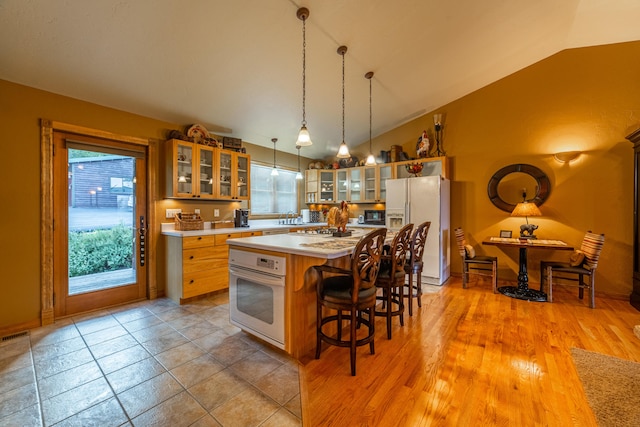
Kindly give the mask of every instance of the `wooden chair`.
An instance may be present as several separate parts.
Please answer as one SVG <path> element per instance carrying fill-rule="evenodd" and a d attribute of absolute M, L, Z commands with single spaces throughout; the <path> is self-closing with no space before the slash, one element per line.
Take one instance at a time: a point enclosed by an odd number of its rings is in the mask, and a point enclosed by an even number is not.
<path fill-rule="evenodd" d="M 382 301 L 381 309 L 375 310 L 375 316 L 386 316 L 387 336 L 390 340 L 392 336 L 391 320 L 393 316 L 399 316 L 400 324 L 404 326 L 404 295 L 405 273 L 404 268 L 409 250 L 411 232 L 413 228 L 413 224 L 407 224 L 398 231 L 394 238 L 388 254 L 383 254 L 381 260 L 381 265 L 379 274 L 375 283 L 375 287 L 382 290 L 382 295 L 378 295 L 377 299 Z"/>
<path fill-rule="evenodd" d="M 493 292 L 497 294 L 497 257 L 486 256 L 480 255 L 476 255 L 473 247 L 467 243 L 463 229 L 459 227 L 454 230 L 458 247 L 462 262 L 462 276 L 463 288 L 466 288 L 471 274 L 486 277 L 491 277 L 492 282 Z"/>
<path fill-rule="evenodd" d="M 371 355 L 375 352 L 374 345 L 375 323 L 374 311 L 376 300 L 376 291 L 375 282 L 378 275 L 383 246 L 386 235 L 386 229 L 382 228 L 373 231 L 364 236 L 357 244 L 351 256 L 351 265 L 349 270 L 325 265 L 313 266 L 318 275 L 317 290 L 317 335 L 316 360 L 320 357 L 322 340 L 332 345 L 350 348 L 351 374 L 356 376 L 356 347 L 369 344 Z M 343 312 L 348 312 L 349 328 L 349 340 L 342 338 L 342 328 Z M 335 338 L 323 332 L 323 326 L 332 323 L 337 328 Z M 356 327 L 362 324 L 368 327 L 367 335 L 361 339 L 357 338 Z M 336 314 L 323 317 L 323 308 L 337 310 Z M 362 313 L 368 313 L 368 318 L 363 318 Z"/>
<path fill-rule="evenodd" d="M 414 231 L 410 241 L 409 253 L 404 268 L 407 279 L 405 286 L 407 288 L 408 306 L 409 315 L 412 317 L 414 290 L 418 305 L 421 308 L 422 284 L 421 278 L 423 267 L 423 262 L 424 248 L 431 222 L 427 221 L 419 225 Z M 413 283 L 414 275 L 416 278 L 416 284 Z"/>
<path fill-rule="evenodd" d="M 590 231 L 587 231 L 582 242 L 580 250 L 575 251 L 571 256 L 569 262 L 547 261 L 541 261 L 541 266 L 540 291 L 544 290 L 545 278 L 548 285 L 548 301 L 553 303 L 553 285 L 571 285 L 566 283 L 557 283 L 558 280 L 573 282 L 577 282 L 576 286 L 579 288 L 579 298 L 583 300 L 584 294 L 584 289 L 588 289 L 590 294 L 589 305 L 591 308 L 595 308 L 595 274 L 599 258 L 604 242 L 605 238 L 604 234 L 595 234 Z M 586 275 L 589 281 L 584 281 Z"/>

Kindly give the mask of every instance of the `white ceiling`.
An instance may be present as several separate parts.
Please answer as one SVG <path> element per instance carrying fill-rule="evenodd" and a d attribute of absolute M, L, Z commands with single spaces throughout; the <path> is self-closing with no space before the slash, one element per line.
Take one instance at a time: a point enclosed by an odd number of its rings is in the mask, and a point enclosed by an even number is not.
<path fill-rule="evenodd" d="M 363 74 L 373 70 L 373 137 L 564 49 L 640 39 L 640 0 L 300 0 L 13 0 L 0 0 L 0 78 L 67 96 L 166 121 L 188 125 L 196 122 L 219 134 L 237 137 L 255 144 L 273 147 L 272 137 L 280 138 L 276 148 L 292 153 L 302 117 L 302 22 L 295 15 L 299 6 L 308 7 L 307 36 L 306 117 L 314 146 L 302 148 L 303 157 L 333 156 L 342 138 L 342 58 L 336 51 L 341 44 L 349 47 L 345 57 L 345 140 L 352 146 L 369 140 L 369 85 Z"/>

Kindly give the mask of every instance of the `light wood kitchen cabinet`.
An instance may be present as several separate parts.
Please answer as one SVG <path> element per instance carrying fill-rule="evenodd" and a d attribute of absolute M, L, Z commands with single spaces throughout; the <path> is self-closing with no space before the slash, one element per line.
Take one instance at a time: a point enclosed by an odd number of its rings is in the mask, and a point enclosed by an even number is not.
<path fill-rule="evenodd" d="M 235 232 L 222 234 L 184 237 L 168 236 L 166 265 L 167 269 L 167 296 L 177 302 L 181 304 L 187 299 L 212 292 L 228 288 L 228 250 L 227 239 L 249 236 L 259 232 Z"/>
<path fill-rule="evenodd" d="M 356 167 L 352 168 L 348 168 L 336 170 L 337 201 L 346 201 L 351 203 L 355 202 L 359 202 L 363 200 L 363 179 L 364 169 L 361 167 Z"/>
<path fill-rule="evenodd" d="M 235 152 L 227 150 L 217 149 L 219 170 L 218 183 L 216 195 L 218 199 L 239 200 L 249 200 L 250 196 L 250 156 L 247 154 Z"/>
<path fill-rule="evenodd" d="M 389 164 L 382 164 L 384 165 L 368 166 L 363 167 L 363 183 L 364 189 L 362 202 L 375 203 L 385 202 L 386 198 L 386 180 L 392 178 L 393 167 Z"/>
<path fill-rule="evenodd" d="M 306 203 L 334 203 L 336 199 L 335 188 L 335 170 L 310 169 L 305 171 L 305 197 Z"/>
<path fill-rule="evenodd" d="M 447 158 L 448 157 L 438 157 L 424 158 L 412 160 L 393 163 L 395 170 L 395 178 L 405 178 L 415 176 L 407 171 L 406 166 L 417 163 L 422 163 L 423 168 L 419 176 L 433 176 L 440 175 L 445 178 L 450 179 Z"/>
<path fill-rule="evenodd" d="M 169 161 L 169 172 L 167 176 L 167 197 L 180 198 L 187 198 L 214 199 L 214 184 L 216 171 L 217 167 L 214 163 L 214 148 L 189 142 L 174 139 L 169 141 L 166 148 Z"/>

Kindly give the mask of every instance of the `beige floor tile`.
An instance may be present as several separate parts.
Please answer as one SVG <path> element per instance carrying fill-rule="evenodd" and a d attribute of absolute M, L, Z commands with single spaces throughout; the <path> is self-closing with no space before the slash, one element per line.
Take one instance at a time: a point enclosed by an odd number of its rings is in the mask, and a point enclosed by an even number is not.
<path fill-rule="evenodd" d="M 129 422 L 126 415 L 115 397 L 106 400 L 90 407 L 80 412 L 75 414 L 55 425 L 55 427 L 82 427 L 89 426 L 112 427 L 117 427 Z"/>
<path fill-rule="evenodd" d="M 106 315 L 95 318 L 90 316 L 81 320 L 74 319 L 76 326 L 82 335 L 86 335 L 95 332 L 107 329 L 112 327 L 119 326 L 119 322 L 110 314 L 107 313 Z"/>
<path fill-rule="evenodd" d="M 166 334 L 175 332 L 175 329 L 158 318 L 159 323 L 149 327 L 130 332 L 131 334 L 138 342 L 143 343 L 149 340 L 154 339 Z M 125 324 L 126 326 L 130 324 Z"/>
<path fill-rule="evenodd" d="M 153 355 L 156 355 L 165 351 L 182 345 L 189 341 L 183 336 L 173 329 L 173 331 L 156 338 L 151 339 L 141 344 L 147 351 Z"/>
<path fill-rule="evenodd" d="M 256 351 L 256 352 L 247 357 L 236 362 L 228 367 L 241 377 L 249 382 L 254 383 L 283 365 L 281 362 L 273 358 L 261 351 Z"/>
<path fill-rule="evenodd" d="M 195 325 L 201 322 L 202 318 L 197 314 L 189 314 L 167 321 L 167 323 L 177 330 L 183 329 L 187 327 Z"/>
<path fill-rule="evenodd" d="M 297 417 L 301 419 L 302 419 L 301 400 L 301 396 L 298 394 L 299 395 L 295 396 L 288 402 L 284 405 L 282 406 L 285 408 L 295 415 Z"/>
<path fill-rule="evenodd" d="M 119 325 L 114 326 L 98 331 L 87 334 L 83 334 L 83 338 L 87 344 L 87 345 L 92 346 L 111 340 L 118 337 L 124 336 L 128 334 L 128 332 L 125 328 L 118 324 Z"/>
<path fill-rule="evenodd" d="M 243 427 L 258 426 L 274 414 L 281 407 L 272 400 L 254 388 L 251 387 L 210 412 L 224 427 Z"/>
<path fill-rule="evenodd" d="M 123 322 L 122 325 L 129 333 L 133 333 L 139 331 L 149 328 L 153 326 L 164 324 L 163 321 L 156 316 L 152 314 L 149 316 L 133 320 L 127 322 Z"/>
<path fill-rule="evenodd" d="M 42 408 L 45 425 L 52 425 L 63 420 L 96 404 L 113 397 L 113 394 L 106 380 L 102 377 L 100 378 L 50 398 L 42 401 Z"/>
<path fill-rule="evenodd" d="M 145 350 L 141 345 L 137 345 L 105 357 L 98 359 L 98 363 L 105 374 L 108 374 L 114 372 L 127 366 L 145 359 L 151 357 L 150 353 Z"/>
<path fill-rule="evenodd" d="M 205 380 L 224 369 L 224 366 L 219 363 L 210 354 L 203 354 L 203 355 L 171 370 L 171 374 L 186 388 L 189 388 L 198 383 Z"/>
<path fill-rule="evenodd" d="M 205 352 L 193 343 L 186 341 L 184 344 L 155 355 L 155 358 L 168 370 L 170 370 L 181 365 L 199 357 Z"/>
<path fill-rule="evenodd" d="M 219 329 L 214 329 L 211 333 L 193 340 L 193 343 L 197 345 L 205 351 L 209 352 L 214 349 L 221 344 L 226 340 L 230 339 L 230 335 L 223 331 Z"/>
<path fill-rule="evenodd" d="M 207 415 L 207 411 L 190 395 L 185 391 L 183 391 L 138 416 L 132 420 L 133 424 L 137 426 L 161 426 L 174 427 L 189 426 L 199 419 Z"/>
<path fill-rule="evenodd" d="M 116 393 L 119 394 L 152 378 L 166 372 L 166 369 L 152 357 L 139 361 L 107 375 L 107 379 Z"/>
<path fill-rule="evenodd" d="M 50 344 L 44 344 L 36 346 L 32 349 L 34 359 L 36 364 L 43 358 L 51 358 L 51 357 L 64 355 L 87 347 L 81 336 Z"/>
<path fill-rule="evenodd" d="M 209 413 L 194 423 L 191 427 L 222 427 Z"/>
<path fill-rule="evenodd" d="M 85 348 L 71 352 L 67 354 L 57 355 L 53 357 L 36 361 L 35 368 L 36 377 L 39 379 L 45 378 L 75 367 L 91 362 L 94 360 L 89 350 Z"/>
<path fill-rule="evenodd" d="M 172 308 L 169 308 L 158 313 L 155 313 L 157 317 L 166 322 L 191 314 L 188 310 L 176 305 Z"/>
<path fill-rule="evenodd" d="M 38 404 L 37 391 L 35 382 L 11 390 L 0 397 L 0 420 L 22 410 L 32 406 Z"/>
<path fill-rule="evenodd" d="M 230 399 L 248 389 L 253 387 L 248 383 L 229 370 L 224 370 L 193 386 L 188 390 L 198 401 L 204 408 L 208 411 L 225 403 Z"/>
<path fill-rule="evenodd" d="M 38 383 L 38 388 L 40 392 L 40 398 L 44 400 L 65 392 L 84 384 L 102 377 L 102 373 L 99 368 L 96 362 L 92 360 L 89 362 L 42 379 Z"/>
<path fill-rule="evenodd" d="M 219 328 L 213 325 L 209 322 L 205 320 L 200 319 L 198 323 L 185 328 L 177 329 L 181 334 L 187 338 L 192 341 L 205 336 L 219 329 Z"/>
<path fill-rule="evenodd" d="M 95 358 L 101 358 L 118 352 L 134 346 L 138 344 L 138 343 L 132 336 L 127 333 L 126 335 L 120 336 L 116 338 L 90 346 L 90 350 Z"/>
<path fill-rule="evenodd" d="M 5 372 L 0 371 L 0 397 L 2 394 L 26 385 L 35 383 L 35 376 L 33 366 L 27 366 L 18 369 L 8 370 Z"/>
<path fill-rule="evenodd" d="M 261 425 L 259 427 L 298 427 L 302 426 L 301 420 L 286 409 L 281 408 Z"/>
<path fill-rule="evenodd" d="M 144 382 L 117 395 L 128 416 L 132 419 L 153 407 L 183 391 L 185 389 L 168 373 L 163 373 Z"/>
<path fill-rule="evenodd" d="M 300 394 L 298 369 L 287 365 L 281 365 L 281 366 L 254 382 L 254 385 L 264 393 L 273 399 L 281 405 L 285 404 L 295 396 Z"/>
<path fill-rule="evenodd" d="M 41 415 L 40 410 L 40 406 L 36 404 L 22 409 L 5 417 L 0 416 L 0 425 L 3 426 L 38 427 L 42 427 Z"/>
<path fill-rule="evenodd" d="M 143 306 L 127 308 L 131 306 L 126 306 L 116 311 L 112 311 L 112 315 L 118 322 L 122 324 L 148 317 L 153 316 L 151 312 Z"/>
<path fill-rule="evenodd" d="M 228 366 L 258 351 L 255 347 L 247 343 L 236 337 L 230 337 L 211 350 L 210 353 L 219 361 L 225 365 Z"/>
<path fill-rule="evenodd" d="M 65 319 L 62 321 L 57 321 L 52 325 L 41 328 L 30 330 L 30 340 L 32 348 L 36 348 L 41 345 L 53 344 L 75 338 L 80 337 L 80 333 L 77 328 L 71 321 L 70 319 Z"/>

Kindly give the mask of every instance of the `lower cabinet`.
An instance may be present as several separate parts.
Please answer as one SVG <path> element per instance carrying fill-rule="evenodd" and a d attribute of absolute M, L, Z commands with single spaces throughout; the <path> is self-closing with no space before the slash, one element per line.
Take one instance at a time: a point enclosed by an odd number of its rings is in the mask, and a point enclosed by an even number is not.
<path fill-rule="evenodd" d="M 262 235 L 259 231 L 247 232 L 249 231 L 210 235 L 182 237 L 168 236 L 166 265 L 167 269 L 167 296 L 177 302 L 182 303 L 187 299 L 212 292 L 228 288 L 228 250 L 227 239 Z"/>

